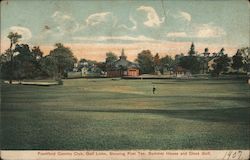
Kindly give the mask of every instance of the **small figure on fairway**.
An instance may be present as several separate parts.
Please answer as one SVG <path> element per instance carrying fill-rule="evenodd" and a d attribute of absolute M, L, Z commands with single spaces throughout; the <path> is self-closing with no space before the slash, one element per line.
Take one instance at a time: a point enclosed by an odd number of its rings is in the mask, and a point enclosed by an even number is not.
<path fill-rule="evenodd" d="M 154 85 L 153 88 L 153 94 L 155 94 L 156 89 Z"/>

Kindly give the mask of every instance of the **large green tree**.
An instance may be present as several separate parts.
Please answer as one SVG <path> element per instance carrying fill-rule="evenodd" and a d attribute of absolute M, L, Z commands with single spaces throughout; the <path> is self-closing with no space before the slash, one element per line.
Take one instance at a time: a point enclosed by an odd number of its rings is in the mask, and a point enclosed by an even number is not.
<path fill-rule="evenodd" d="M 9 68 L 10 66 L 10 72 L 9 81 L 10 85 L 12 83 L 13 75 L 13 67 L 14 69 L 13 64 L 14 66 L 13 61 L 14 53 L 13 49 L 13 45 L 15 45 L 19 40 L 20 39 L 22 38 L 22 35 L 18 34 L 19 33 L 10 32 L 7 37 L 8 37 L 10 41 L 10 45 L 8 53 L 10 57 L 10 64 Z"/>
<path fill-rule="evenodd" d="M 160 57 L 158 53 L 155 53 L 157 54 L 153 57 L 154 65 L 154 69 L 155 71 L 159 71 L 161 66 L 161 62 Z"/>
<path fill-rule="evenodd" d="M 44 53 L 41 51 L 39 46 L 34 46 L 31 51 L 32 57 L 36 60 L 38 61 L 42 59 L 40 58 L 42 58 Z"/>
<path fill-rule="evenodd" d="M 150 50 L 143 50 L 142 52 L 137 55 L 137 59 L 136 60 L 138 63 L 140 67 L 141 73 L 145 74 L 148 73 L 153 73 L 154 71 L 154 63 L 153 56 Z"/>
<path fill-rule="evenodd" d="M 243 58 L 242 54 L 238 48 L 237 52 L 232 58 L 233 61 L 232 66 L 233 69 L 237 70 L 238 73 L 239 71 L 239 69 L 243 67 L 244 63 L 243 62 Z"/>
<path fill-rule="evenodd" d="M 174 59 L 170 56 L 166 55 L 167 56 L 163 57 L 160 59 L 161 63 L 161 70 L 163 71 L 164 68 L 168 70 L 169 70 L 173 69 L 176 65 L 176 63 Z"/>
<path fill-rule="evenodd" d="M 178 65 L 190 71 L 190 72 L 194 74 L 199 73 L 201 64 L 200 59 L 197 55 L 195 50 L 195 46 L 194 43 L 192 43 L 189 51 L 188 52 L 188 56 L 180 56 L 178 59 Z"/>
<path fill-rule="evenodd" d="M 106 62 L 106 70 L 112 70 L 114 66 L 115 65 L 113 65 L 116 60 L 118 60 L 117 54 L 116 56 L 113 52 L 107 52 L 106 55 L 105 64 Z"/>
<path fill-rule="evenodd" d="M 201 60 L 196 56 L 182 56 L 184 57 L 180 57 L 179 62 L 178 64 L 180 64 L 178 65 L 188 70 L 193 74 L 195 74 L 199 73 L 201 64 L 199 63 L 202 63 L 198 60 Z"/>
<path fill-rule="evenodd" d="M 222 73 L 228 71 L 228 67 L 231 65 L 229 64 L 231 60 L 230 59 L 227 54 L 224 54 L 224 52 L 219 54 L 218 55 L 214 60 L 214 64 L 211 66 L 214 68 L 212 72 L 212 74 L 218 76 Z"/>
<path fill-rule="evenodd" d="M 189 56 L 195 56 L 196 55 L 195 46 L 193 42 L 190 47 L 190 49 L 188 53 Z"/>
<path fill-rule="evenodd" d="M 46 55 L 48 56 L 44 56 L 40 61 L 40 63 L 42 70 L 42 74 L 44 77 L 48 77 L 57 78 L 58 74 L 57 68 L 57 64 L 55 60 L 51 55 Z"/>
<path fill-rule="evenodd" d="M 62 44 L 60 43 L 55 44 L 55 46 L 56 48 L 49 52 L 51 53 L 49 54 L 55 62 L 56 66 L 57 66 L 57 70 L 58 78 L 62 78 L 61 77 L 66 75 L 67 72 L 73 69 L 74 65 L 74 64 L 77 60 L 74 56 L 70 48 L 66 47 Z"/>
<path fill-rule="evenodd" d="M 30 50 L 29 45 L 25 44 L 17 44 L 14 51 L 15 51 L 16 55 L 13 59 L 14 66 L 13 69 L 14 67 L 13 75 L 14 73 L 14 78 L 17 79 L 32 78 L 34 78 L 35 70 L 36 70 L 35 66 L 35 62 L 33 58 Z"/>
<path fill-rule="evenodd" d="M 250 72 L 250 55 L 249 57 L 250 53 L 250 47 L 242 47 L 244 48 L 240 48 L 239 51 L 241 53 L 243 57 L 243 68 L 245 71 Z"/>

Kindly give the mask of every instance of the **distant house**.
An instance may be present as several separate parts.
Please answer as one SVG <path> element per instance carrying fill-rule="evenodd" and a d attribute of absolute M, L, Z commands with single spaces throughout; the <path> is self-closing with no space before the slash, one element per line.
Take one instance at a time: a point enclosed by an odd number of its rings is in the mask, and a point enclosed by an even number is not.
<path fill-rule="evenodd" d="M 127 56 L 125 56 L 124 49 L 122 49 L 121 55 L 118 60 L 113 63 L 112 65 L 113 67 L 111 69 L 107 70 L 107 76 L 110 77 L 116 77 L 131 76 L 135 77 L 139 76 L 139 65 L 130 61 L 127 60 Z"/>
<path fill-rule="evenodd" d="M 73 72 L 77 72 L 78 70 L 78 63 L 74 63 L 74 65 Z"/>
<path fill-rule="evenodd" d="M 214 67 L 213 67 L 215 63 L 214 61 L 215 59 L 215 57 L 211 59 L 208 61 L 208 71 L 210 72 L 214 70 Z"/>
<path fill-rule="evenodd" d="M 163 67 L 162 72 L 163 75 L 168 76 L 172 76 L 174 73 L 173 69 L 168 67 Z"/>
<path fill-rule="evenodd" d="M 82 77 L 86 77 L 87 76 L 89 72 L 88 73 L 88 68 L 85 66 L 81 68 L 81 75 Z"/>
<path fill-rule="evenodd" d="M 174 71 L 174 75 L 178 78 L 184 77 L 188 77 L 191 76 L 190 70 L 189 72 L 187 69 L 186 69 L 180 66 L 176 66 L 178 67 L 175 67 L 173 73 Z"/>
<path fill-rule="evenodd" d="M 127 70 L 127 76 L 130 76 L 135 77 L 139 76 L 139 68 L 136 66 L 129 66 Z"/>
<path fill-rule="evenodd" d="M 208 63 L 210 62 L 209 61 L 214 58 L 212 57 L 206 56 L 208 55 L 210 54 L 208 53 L 203 53 L 205 56 L 202 56 L 198 57 L 199 62 L 201 62 L 200 65 L 199 73 L 202 74 L 207 74 L 209 71 L 209 65 L 212 65 Z"/>
<path fill-rule="evenodd" d="M 74 67 L 73 72 L 68 72 L 67 75 L 68 78 L 73 78 L 90 77 L 101 77 L 101 71 L 97 66 L 93 64 L 91 65 L 87 62 L 80 62 L 79 64 L 75 64 Z"/>

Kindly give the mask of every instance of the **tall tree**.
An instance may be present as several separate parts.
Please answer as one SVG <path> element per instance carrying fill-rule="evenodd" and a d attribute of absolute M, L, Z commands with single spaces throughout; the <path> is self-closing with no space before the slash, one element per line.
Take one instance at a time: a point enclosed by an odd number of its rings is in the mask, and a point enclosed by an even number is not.
<path fill-rule="evenodd" d="M 243 62 L 243 58 L 242 54 L 238 48 L 237 52 L 232 58 L 233 61 L 232 66 L 233 69 L 237 70 L 238 73 L 239 71 L 239 69 L 243 67 L 244 63 Z"/>
<path fill-rule="evenodd" d="M 14 66 L 13 61 L 14 52 L 12 48 L 13 46 L 14 45 L 18 42 L 21 37 L 22 39 L 22 35 L 18 34 L 19 33 L 10 32 L 7 37 L 10 39 L 10 45 L 9 49 L 10 59 L 11 66 L 10 64 L 10 77 L 9 81 L 10 85 L 12 83 L 13 73 L 13 64 Z"/>
<path fill-rule="evenodd" d="M 220 56 L 224 55 L 224 53 L 225 49 L 223 47 L 217 55 Z"/>
<path fill-rule="evenodd" d="M 58 78 L 56 76 L 58 75 L 57 66 L 55 59 L 50 55 L 46 55 L 48 56 L 44 56 L 41 60 L 40 63 L 43 75 L 46 77 Z"/>
<path fill-rule="evenodd" d="M 40 50 L 39 46 L 34 46 L 31 51 L 32 57 L 36 60 L 40 60 L 43 56 L 44 53 Z"/>
<path fill-rule="evenodd" d="M 218 54 L 220 55 L 216 57 L 214 61 L 214 64 L 212 65 L 214 69 L 212 72 L 212 74 L 217 75 L 215 76 L 219 76 L 222 73 L 228 71 L 228 68 L 230 64 L 228 63 L 230 63 L 230 59 L 227 54 L 223 54 L 225 53 L 222 54 Z"/>
<path fill-rule="evenodd" d="M 159 54 L 157 52 L 153 59 L 154 63 L 154 69 L 156 72 L 160 70 L 161 63 Z"/>
<path fill-rule="evenodd" d="M 55 44 L 55 46 L 56 48 L 49 52 L 51 53 L 49 54 L 55 61 L 57 68 L 58 78 L 60 78 L 66 74 L 68 70 L 69 71 L 72 70 L 74 66 L 74 64 L 77 60 L 74 56 L 70 48 L 66 47 L 62 44 L 60 43 Z"/>
<path fill-rule="evenodd" d="M 118 60 L 117 54 L 116 56 L 113 52 L 107 52 L 106 55 L 105 64 L 106 62 L 106 70 L 112 70 L 114 66 L 113 66 L 115 61 Z"/>
<path fill-rule="evenodd" d="M 250 55 L 249 57 L 250 53 L 250 47 L 244 47 L 239 50 L 243 57 L 243 69 L 248 72 L 250 72 Z"/>
<path fill-rule="evenodd" d="M 195 46 L 194 43 L 192 43 L 190 49 L 188 53 L 189 56 L 195 56 L 196 52 L 195 50 Z"/>
<path fill-rule="evenodd" d="M 188 70 L 193 74 L 195 74 L 199 73 L 201 64 L 200 63 L 202 62 L 200 62 L 198 57 L 196 56 L 184 56 L 180 58 L 179 61 L 178 65 Z"/>
<path fill-rule="evenodd" d="M 163 71 L 163 68 L 167 68 L 165 69 L 170 70 L 174 68 L 176 64 L 175 60 L 170 56 L 166 55 L 167 56 L 163 57 L 160 59 L 161 63 L 161 68 Z"/>
<path fill-rule="evenodd" d="M 41 72 L 41 68 L 37 58 L 36 59 L 36 55 L 30 50 L 29 45 L 25 44 L 17 44 L 14 51 L 18 54 L 13 58 L 14 64 L 14 74 L 17 79 L 29 78 L 33 78 L 38 77 Z"/>
<path fill-rule="evenodd" d="M 143 50 L 142 52 L 137 55 L 137 59 L 136 60 L 138 63 L 140 67 L 140 69 L 143 74 L 148 73 L 153 73 L 154 71 L 154 65 L 153 56 L 150 50 Z"/>

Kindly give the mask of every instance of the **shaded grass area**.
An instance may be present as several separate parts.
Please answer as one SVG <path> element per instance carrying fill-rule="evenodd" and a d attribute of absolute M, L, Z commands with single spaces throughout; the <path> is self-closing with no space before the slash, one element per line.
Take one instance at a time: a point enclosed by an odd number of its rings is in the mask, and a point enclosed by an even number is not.
<path fill-rule="evenodd" d="M 1 112 L 1 149 L 95 149 L 99 150 L 108 149 L 249 149 L 250 124 L 249 119 L 250 115 L 249 86 L 242 81 L 185 81 L 163 80 L 123 80 L 113 81 L 109 79 L 81 79 L 77 80 L 65 80 L 63 86 L 56 86 L 44 87 L 38 86 L 6 85 L 2 85 L 1 92 L 2 99 Z M 152 95 L 152 84 L 156 85 L 156 94 Z"/>

